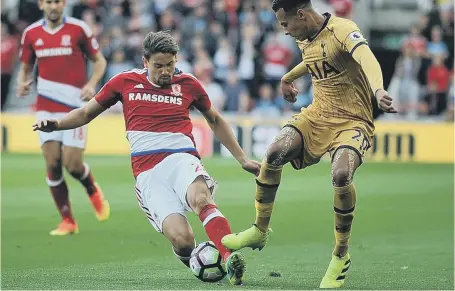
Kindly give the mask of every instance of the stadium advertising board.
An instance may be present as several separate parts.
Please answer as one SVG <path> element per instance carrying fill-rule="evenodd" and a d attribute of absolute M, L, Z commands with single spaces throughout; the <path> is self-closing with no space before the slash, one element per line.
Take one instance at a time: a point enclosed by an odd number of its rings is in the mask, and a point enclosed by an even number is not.
<path fill-rule="evenodd" d="M 441 163 L 454 163 L 454 125 L 450 123 L 415 123 L 411 122 L 399 123 L 377 122 L 374 142 L 367 156 L 367 161 L 406 161 Z M 129 146 L 125 136 L 124 121 L 121 116 L 111 115 L 106 115 L 94 120 L 89 126 L 89 134 L 87 142 L 87 154 L 129 154 Z M 235 136 L 248 155 L 252 155 L 261 158 L 265 153 L 267 147 L 278 133 L 285 120 L 280 119 L 263 121 L 229 116 L 227 118 L 231 124 Z M 31 131 L 31 126 L 35 121 L 35 117 L 31 115 L 2 114 L 2 131 L 1 138 L 2 150 L 14 153 L 36 153 L 40 152 L 37 132 Z M 215 155 L 226 157 L 232 156 L 227 150 L 215 137 L 203 118 L 195 116 L 194 121 L 193 135 L 200 153 L 204 157 Z"/>

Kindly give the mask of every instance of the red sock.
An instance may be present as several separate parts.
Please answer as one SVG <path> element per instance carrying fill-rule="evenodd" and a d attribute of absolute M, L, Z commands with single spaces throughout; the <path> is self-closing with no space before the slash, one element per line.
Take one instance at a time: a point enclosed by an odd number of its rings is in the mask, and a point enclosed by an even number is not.
<path fill-rule="evenodd" d="M 225 247 L 221 242 L 221 240 L 224 236 L 232 233 L 229 224 L 227 220 L 217 208 L 217 206 L 213 204 L 208 204 L 200 211 L 199 217 L 202 222 L 206 232 L 209 238 L 215 245 L 220 253 L 225 262 L 231 253 L 231 251 Z"/>
<path fill-rule="evenodd" d="M 62 178 L 56 181 L 51 179 L 47 178 L 47 182 L 50 188 L 54 201 L 61 216 L 64 221 L 75 223 L 74 219 L 72 215 L 70 203 L 69 198 L 68 187 L 62 175 Z"/>

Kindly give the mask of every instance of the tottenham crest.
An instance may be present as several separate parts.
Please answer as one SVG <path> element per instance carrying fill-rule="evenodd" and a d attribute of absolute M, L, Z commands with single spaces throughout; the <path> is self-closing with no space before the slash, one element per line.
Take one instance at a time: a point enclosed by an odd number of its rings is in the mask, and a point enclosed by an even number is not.
<path fill-rule="evenodd" d="M 175 96 L 182 96 L 181 90 L 181 86 L 178 84 L 174 84 L 171 86 L 172 90 L 171 94 Z"/>

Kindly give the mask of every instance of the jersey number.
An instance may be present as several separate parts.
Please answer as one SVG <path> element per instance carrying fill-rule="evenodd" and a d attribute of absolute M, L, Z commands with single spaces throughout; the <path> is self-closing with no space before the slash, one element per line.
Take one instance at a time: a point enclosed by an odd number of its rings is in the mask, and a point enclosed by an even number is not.
<path fill-rule="evenodd" d="M 73 130 L 73 139 L 82 140 L 84 139 L 84 132 L 82 127 L 78 128 L 77 128 Z"/>

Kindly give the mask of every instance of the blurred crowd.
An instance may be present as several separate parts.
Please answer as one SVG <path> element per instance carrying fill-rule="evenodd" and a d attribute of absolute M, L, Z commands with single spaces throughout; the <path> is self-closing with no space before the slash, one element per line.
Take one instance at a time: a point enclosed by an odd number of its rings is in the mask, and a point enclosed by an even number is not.
<path fill-rule="evenodd" d="M 394 75 L 388 89 L 389 93 L 395 97 L 397 106 L 401 115 L 409 119 L 415 119 L 421 116 L 433 116 L 453 120 L 454 94 L 454 21 L 453 4 L 449 2 L 443 5 L 435 5 L 428 14 L 422 14 L 418 22 L 411 27 L 408 36 L 404 38 L 401 48 L 401 55 L 397 61 Z"/>
<path fill-rule="evenodd" d="M 142 67 L 141 41 L 149 31 L 170 30 L 180 45 L 178 69 L 191 73 L 200 79 L 217 109 L 222 111 L 272 116 L 299 110 L 312 102 L 312 86 L 310 76 L 299 79 L 295 84 L 301 93 L 296 104 L 289 104 L 280 97 L 279 84 L 281 76 L 302 59 L 293 38 L 284 35 L 270 7 L 271 0 L 79 0 L 67 0 L 67 15 L 81 19 L 90 25 L 99 41 L 102 52 L 109 62 L 104 80 L 108 80 L 117 73 L 135 67 Z M 399 107 L 410 117 L 426 114 L 440 114 L 446 111 L 453 99 L 453 86 L 449 85 L 453 71 L 453 14 L 447 9 L 435 9 L 428 15 L 423 15 L 420 22 L 414 26 L 403 44 L 403 53 L 397 63 L 396 72 L 389 89 L 394 97 L 399 95 Z M 21 1 L 22 21 L 12 24 L 2 15 L 2 91 L 8 79 L 14 69 L 18 48 L 17 39 L 24 27 L 43 16 L 36 6 L 36 1 Z M 323 11 L 329 11 L 343 17 L 350 17 L 353 11 L 353 0 L 315 0 Z"/>

